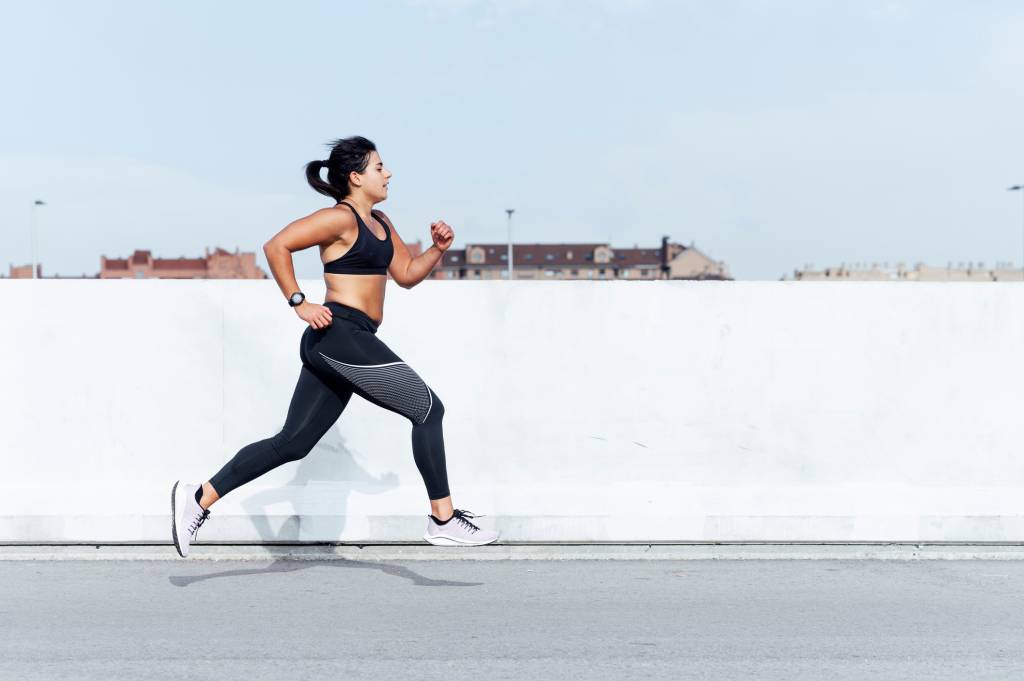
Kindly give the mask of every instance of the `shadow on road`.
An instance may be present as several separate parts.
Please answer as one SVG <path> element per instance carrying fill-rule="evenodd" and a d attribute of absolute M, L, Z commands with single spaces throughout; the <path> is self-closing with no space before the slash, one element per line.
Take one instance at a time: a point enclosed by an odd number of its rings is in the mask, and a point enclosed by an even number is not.
<path fill-rule="evenodd" d="M 317 561 L 275 560 L 271 565 L 261 568 L 237 569 L 192 576 L 172 576 L 168 578 L 171 584 L 180 587 L 185 587 L 198 582 L 212 579 L 297 571 L 319 566 L 343 568 L 374 569 L 389 575 L 410 580 L 416 586 L 466 587 L 483 585 L 483 582 L 466 582 L 434 579 L 423 576 L 406 567 L 392 564 L 338 559 L 337 560 Z"/>

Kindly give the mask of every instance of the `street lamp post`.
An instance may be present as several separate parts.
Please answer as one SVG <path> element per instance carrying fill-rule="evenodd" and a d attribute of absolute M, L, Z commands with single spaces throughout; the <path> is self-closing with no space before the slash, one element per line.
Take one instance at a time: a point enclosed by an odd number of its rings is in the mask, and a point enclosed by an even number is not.
<path fill-rule="evenodd" d="M 1021 192 L 1022 200 L 1022 207 L 1024 207 L 1024 185 L 1015 185 L 1008 188 L 1008 191 L 1017 191 Z M 1024 279 L 1024 258 L 1022 258 L 1022 279 Z M 1024 211 L 1022 211 L 1022 225 L 1024 225 Z M 1022 256 L 1024 256 L 1024 242 L 1022 242 Z"/>
<path fill-rule="evenodd" d="M 31 223 L 31 236 L 32 266 L 32 277 L 33 279 L 37 278 L 37 254 L 36 245 L 37 211 L 38 207 L 46 205 L 43 200 L 35 199 L 32 206 Z"/>
<path fill-rule="evenodd" d="M 508 230 L 508 251 L 507 256 L 508 264 L 508 279 L 513 280 L 513 256 L 512 233 L 512 216 L 515 209 L 506 209 Z"/>

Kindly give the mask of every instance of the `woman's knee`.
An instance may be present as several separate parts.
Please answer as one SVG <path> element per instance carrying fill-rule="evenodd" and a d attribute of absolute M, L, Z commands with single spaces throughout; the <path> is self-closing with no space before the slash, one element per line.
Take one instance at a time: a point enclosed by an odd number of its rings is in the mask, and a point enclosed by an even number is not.
<path fill-rule="evenodd" d="M 306 441 L 309 439 L 294 435 L 283 430 L 270 439 L 271 445 L 277 459 L 277 465 L 302 459 L 310 452 L 316 443 Z"/>
<path fill-rule="evenodd" d="M 431 402 L 428 415 L 427 414 L 426 422 L 438 422 L 443 418 L 445 411 L 443 402 L 441 400 L 433 390 L 428 387 L 428 391 L 430 392 Z"/>

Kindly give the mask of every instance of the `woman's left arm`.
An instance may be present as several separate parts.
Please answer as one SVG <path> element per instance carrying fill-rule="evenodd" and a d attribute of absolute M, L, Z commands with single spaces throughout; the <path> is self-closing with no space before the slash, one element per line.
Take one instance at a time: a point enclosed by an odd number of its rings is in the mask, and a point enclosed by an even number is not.
<path fill-rule="evenodd" d="M 384 213 L 379 211 L 373 211 L 388 224 L 394 249 L 394 255 L 388 270 L 395 282 L 404 288 L 410 288 L 427 278 L 443 255 L 453 243 L 454 235 L 453 229 L 443 221 L 438 221 L 431 224 L 432 245 L 417 257 L 413 258 L 391 221 Z"/>

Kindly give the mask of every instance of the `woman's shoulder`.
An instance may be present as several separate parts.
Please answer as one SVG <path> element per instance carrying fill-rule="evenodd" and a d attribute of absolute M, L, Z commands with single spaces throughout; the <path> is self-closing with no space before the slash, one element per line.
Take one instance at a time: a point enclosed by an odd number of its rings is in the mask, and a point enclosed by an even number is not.
<path fill-rule="evenodd" d="M 311 219 L 323 223 L 330 223 L 340 225 L 354 224 L 356 219 L 354 214 L 338 205 L 319 209 L 308 215 L 306 219 Z"/>
<path fill-rule="evenodd" d="M 336 207 L 328 207 L 319 209 L 296 221 L 295 224 L 306 229 L 311 229 L 323 238 L 330 236 L 337 238 L 343 238 L 358 228 L 355 217 L 348 211 L 342 210 Z"/>

